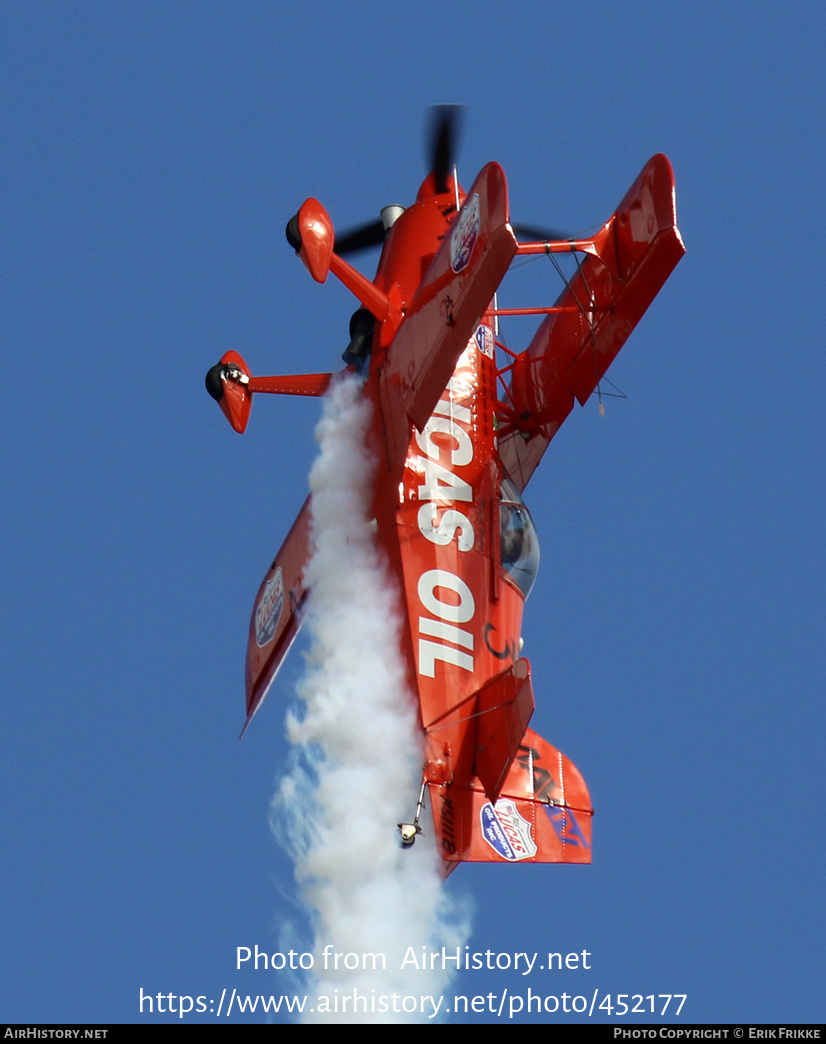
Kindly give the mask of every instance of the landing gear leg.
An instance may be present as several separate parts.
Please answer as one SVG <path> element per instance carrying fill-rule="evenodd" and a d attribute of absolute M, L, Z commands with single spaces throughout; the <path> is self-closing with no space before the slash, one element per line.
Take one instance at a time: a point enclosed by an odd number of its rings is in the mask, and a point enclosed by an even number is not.
<path fill-rule="evenodd" d="M 398 826 L 401 836 L 402 846 L 409 849 L 414 843 L 417 835 L 421 835 L 423 833 L 419 825 L 419 821 L 424 804 L 424 799 L 426 784 L 425 778 L 423 777 L 417 803 L 415 815 L 412 823 L 399 823 Z"/>

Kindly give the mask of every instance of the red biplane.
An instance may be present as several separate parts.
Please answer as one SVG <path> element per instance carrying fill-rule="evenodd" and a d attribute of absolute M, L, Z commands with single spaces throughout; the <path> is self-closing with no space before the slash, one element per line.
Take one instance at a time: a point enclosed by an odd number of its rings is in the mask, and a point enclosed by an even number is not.
<path fill-rule="evenodd" d="M 674 179 L 670 163 L 662 154 L 650 159 L 608 222 L 590 239 L 561 239 L 541 232 L 520 243 L 521 226 L 511 226 L 505 177 L 500 165 L 488 163 L 465 193 L 450 162 L 451 116 L 447 111 L 435 137 L 433 171 L 424 179 L 413 206 L 385 208 L 382 220 L 336 241 L 331 220 L 321 203 L 308 198 L 286 228 L 289 241 L 315 280 L 323 284 L 331 271 L 359 300 L 344 361 L 363 378 L 363 393 L 373 405 L 371 444 L 378 461 L 372 499 L 376 535 L 407 609 L 402 645 L 426 743 L 420 799 L 412 822 L 400 825 L 404 845 L 413 843 L 426 790 L 433 812 L 438 847 L 448 871 L 461 861 L 590 862 L 592 809 L 586 784 L 572 761 L 527 727 L 535 707 L 529 662 L 520 656 L 522 611 L 538 566 L 538 538 L 521 495 L 546 447 L 577 401 L 584 404 L 685 251 L 676 223 Z M 307 596 L 302 577 L 310 551 L 311 503 L 307 500 L 259 589 L 250 623 L 246 667 L 247 724 L 257 711 L 300 627 Z M 495 293 L 515 256 L 569 254 L 575 263 L 554 306 L 520 311 L 545 316 L 528 347 L 514 355 L 497 340 L 498 316 Z M 332 374 L 255 378 L 237 353 L 228 351 L 207 376 L 207 386 L 236 431 L 244 432 L 254 392 L 323 395 Z M 381 241 L 384 248 L 372 283 L 343 259 L 342 253 Z"/>

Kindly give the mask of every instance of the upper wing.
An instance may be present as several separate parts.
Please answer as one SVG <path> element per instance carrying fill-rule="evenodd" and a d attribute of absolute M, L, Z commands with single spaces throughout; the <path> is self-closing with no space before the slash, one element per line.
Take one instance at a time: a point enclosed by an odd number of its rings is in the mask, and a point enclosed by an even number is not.
<path fill-rule="evenodd" d="M 250 623 L 246 665 L 246 702 L 247 716 L 245 729 L 263 700 L 301 626 L 306 597 L 303 581 L 304 569 L 310 553 L 310 527 L 311 503 L 308 497 L 258 591 Z"/>
<path fill-rule="evenodd" d="M 560 310 L 546 317 L 528 348 L 515 359 L 509 390 L 510 401 L 500 411 L 500 456 L 508 473 L 520 491 L 524 489 L 548 444 L 571 410 L 575 399 L 583 405 L 686 250 L 676 225 L 676 204 L 673 171 L 667 157 L 658 154 L 649 161 L 615 212 L 595 238 L 596 256 L 588 255 L 555 304 Z"/>
<path fill-rule="evenodd" d="M 459 360 L 516 252 L 517 244 L 508 222 L 507 185 L 500 165 L 489 162 L 476 178 L 434 259 L 388 351 L 381 378 L 381 405 L 390 462 L 403 461 L 409 443 L 411 422 L 421 430 L 429 419 Z"/>

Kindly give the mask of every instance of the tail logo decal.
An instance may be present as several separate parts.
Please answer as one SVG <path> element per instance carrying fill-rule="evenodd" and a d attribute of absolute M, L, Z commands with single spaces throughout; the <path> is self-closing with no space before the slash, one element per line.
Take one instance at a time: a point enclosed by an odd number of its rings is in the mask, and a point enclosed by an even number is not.
<path fill-rule="evenodd" d="M 495 852 L 505 860 L 513 862 L 532 858 L 536 855 L 537 847 L 532 836 L 530 823 L 519 814 L 515 802 L 510 799 L 500 799 L 494 807 L 489 801 L 481 809 L 480 816 L 483 835 L 485 840 Z"/>
<path fill-rule="evenodd" d="M 572 810 L 567 807 L 542 805 L 561 843 L 575 846 L 588 850 L 590 847 L 582 831 Z"/>

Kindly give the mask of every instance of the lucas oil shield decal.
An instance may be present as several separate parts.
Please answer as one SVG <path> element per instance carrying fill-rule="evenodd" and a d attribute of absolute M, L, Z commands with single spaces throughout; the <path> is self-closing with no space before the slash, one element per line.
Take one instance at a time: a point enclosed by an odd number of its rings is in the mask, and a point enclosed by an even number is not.
<path fill-rule="evenodd" d="M 280 566 L 268 581 L 255 610 L 255 629 L 257 646 L 262 647 L 272 640 L 282 613 L 284 601 L 284 590 L 282 572 Z"/>
<path fill-rule="evenodd" d="M 494 806 L 488 801 L 481 809 L 480 816 L 483 835 L 486 842 L 504 859 L 511 861 L 518 861 L 534 857 L 537 851 L 537 847 L 532 837 L 530 823 L 520 815 L 513 800 L 502 798 Z"/>
<path fill-rule="evenodd" d="M 474 337 L 477 347 L 481 353 L 489 358 L 494 358 L 494 336 L 492 330 L 488 327 L 484 325 L 480 325 L 477 329 Z"/>
<path fill-rule="evenodd" d="M 477 239 L 480 227 L 480 207 L 478 194 L 474 194 L 470 199 L 466 200 L 456 224 L 452 232 L 450 249 L 451 257 L 451 265 L 454 273 L 459 273 L 468 265 Z"/>

